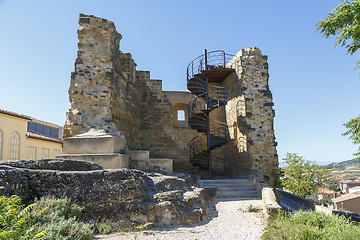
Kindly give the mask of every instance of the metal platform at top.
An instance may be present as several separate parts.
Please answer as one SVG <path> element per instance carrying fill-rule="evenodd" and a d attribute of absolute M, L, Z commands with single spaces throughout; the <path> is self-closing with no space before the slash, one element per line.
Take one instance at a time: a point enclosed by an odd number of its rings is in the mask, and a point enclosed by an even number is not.
<path fill-rule="evenodd" d="M 234 69 L 226 66 L 232 59 L 235 55 L 230 54 L 226 54 L 223 50 L 214 50 L 216 51 L 207 52 L 201 55 L 196 58 L 188 65 L 187 70 L 187 82 L 195 77 L 207 75 L 209 82 L 221 82 L 233 72 L 235 71 Z"/>

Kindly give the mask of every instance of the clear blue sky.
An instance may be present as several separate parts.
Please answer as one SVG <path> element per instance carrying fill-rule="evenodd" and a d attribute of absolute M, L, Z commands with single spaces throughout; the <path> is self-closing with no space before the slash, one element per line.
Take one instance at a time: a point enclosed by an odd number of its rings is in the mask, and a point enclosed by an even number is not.
<path fill-rule="evenodd" d="M 316 31 L 316 23 L 342 1 L 338 0 L 278 0 L 274 1 L 264 0 L 245 1 L 241 0 L 224 1 L 186 0 L 179 1 L 125 0 L 102 1 L 88 0 L 64 0 L 60 1 L 38 0 L 0 0 L 0 108 L 20 113 L 62 125 L 65 121 L 65 115 L 70 106 L 67 93 L 76 56 L 78 20 L 79 13 L 91 14 L 111 20 L 123 37 L 119 46 L 123 52 L 130 52 L 138 65 L 137 70 L 150 70 L 152 79 L 162 79 L 164 90 L 186 90 L 186 66 L 194 58 L 201 54 L 204 48 L 211 50 L 222 49 L 229 53 L 235 53 L 242 48 L 259 47 L 263 53 L 269 57 L 270 88 L 273 93 L 276 113 L 275 128 L 280 163 L 286 152 L 296 152 L 310 160 L 315 160 L 319 163 L 340 161 L 350 159 L 357 148 L 351 141 L 341 135 L 345 130 L 342 124 L 359 115 L 360 70 L 353 70 L 360 55 L 348 56 L 343 48 L 334 49 L 334 38 L 326 39 Z"/>

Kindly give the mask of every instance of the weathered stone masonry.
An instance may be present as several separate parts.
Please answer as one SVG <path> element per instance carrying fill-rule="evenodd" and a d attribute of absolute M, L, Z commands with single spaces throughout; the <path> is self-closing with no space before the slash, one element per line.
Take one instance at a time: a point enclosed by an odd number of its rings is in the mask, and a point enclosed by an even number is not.
<path fill-rule="evenodd" d="M 183 110 L 187 113 L 187 105 L 194 96 L 187 92 L 180 92 L 162 91 L 162 80 L 150 80 L 150 72 L 136 70 L 136 64 L 130 53 L 124 53 L 119 50 L 119 44 L 122 37 L 116 30 L 114 24 L 110 21 L 92 16 L 81 14 L 79 19 L 78 42 L 79 49 L 69 91 L 71 108 L 67 114 L 64 132 L 64 137 L 72 137 L 95 129 L 104 131 L 108 134 L 126 139 L 128 150 L 148 150 L 151 158 L 173 158 L 174 170 L 195 170 L 189 162 L 188 151 L 188 144 L 190 140 L 199 134 L 187 125 L 187 115 L 183 123 L 176 120 L 177 110 Z M 274 184 L 278 165 L 273 125 L 274 112 L 272 108 L 273 104 L 268 84 L 268 74 L 267 57 L 262 55 L 258 48 L 252 48 L 239 51 L 233 59 L 226 65 L 236 70 L 220 84 L 227 88 L 228 103 L 212 112 L 212 118 L 227 123 L 231 139 L 227 145 L 223 146 L 212 153 L 226 159 L 226 164 L 217 164 L 224 169 L 214 169 L 219 173 L 233 177 L 247 177 L 254 173 L 263 178 L 269 183 Z"/>

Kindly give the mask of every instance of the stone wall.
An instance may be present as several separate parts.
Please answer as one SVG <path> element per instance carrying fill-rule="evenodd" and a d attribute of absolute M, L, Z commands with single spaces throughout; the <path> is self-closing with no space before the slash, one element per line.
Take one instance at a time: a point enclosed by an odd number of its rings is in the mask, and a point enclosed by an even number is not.
<path fill-rule="evenodd" d="M 113 86 L 116 81 L 114 77 L 114 72 L 117 72 L 119 65 L 118 58 L 112 58 L 119 55 L 119 43 L 122 36 L 117 32 L 113 23 L 104 19 L 80 14 L 79 22 L 80 27 L 78 31 L 78 54 L 75 63 L 75 70 L 72 72 L 69 93 L 71 108 L 68 112 L 64 130 L 64 137 L 69 137 L 77 134 L 86 132 L 93 128 L 100 128 L 111 134 L 119 135 L 112 117 L 112 111 L 113 101 L 116 94 Z"/>
<path fill-rule="evenodd" d="M 230 131 L 230 135 L 234 136 L 236 146 L 239 153 L 247 159 L 243 163 L 248 165 L 249 171 L 259 175 L 267 182 L 274 186 L 277 179 L 278 159 L 273 124 L 275 113 L 272 107 L 274 105 L 268 83 L 269 78 L 268 69 L 267 56 L 262 55 L 260 50 L 254 46 L 254 48 L 244 49 L 240 50 L 227 66 L 234 68 L 235 72 L 224 81 L 224 85 L 228 90 L 228 102 L 226 106 L 226 115 L 227 121 Z"/>
<path fill-rule="evenodd" d="M 170 158 L 174 160 L 174 170 L 188 170 L 192 167 L 189 163 L 187 145 L 190 140 L 198 133 L 188 127 L 187 120 L 180 124 L 174 118 L 174 110 L 184 107 L 194 97 L 190 93 L 168 92 L 162 92 L 162 80 L 150 80 L 150 72 L 136 70 L 136 64 L 130 53 L 124 53 L 119 50 L 119 43 L 122 37 L 116 30 L 114 24 L 110 21 L 92 16 L 80 14 L 79 23 L 80 27 L 78 31 L 79 45 L 78 56 L 75 63 L 75 69 L 72 75 L 69 93 L 71 108 L 67 114 L 67 118 L 64 129 L 64 137 L 72 137 L 87 132 L 91 129 L 100 129 L 112 135 L 125 137 L 129 150 L 136 150 L 141 149 L 150 151 L 150 158 Z M 170 103 L 168 96 L 172 99 Z"/>
<path fill-rule="evenodd" d="M 195 130 L 190 129 L 187 123 L 187 105 L 194 96 L 187 92 L 180 92 L 162 91 L 162 81 L 150 79 L 150 71 L 142 71 L 136 70 L 136 64 L 130 53 L 122 53 L 118 47 L 122 36 L 117 33 L 114 24 L 110 21 L 92 16 L 80 14 L 79 23 L 79 49 L 69 91 L 71 108 L 67 114 L 64 132 L 64 137 L 71 137 L 95 129 L 105 130 L 108 134 L 125 137 L 129 150 L 148 150 L 151 158 L 173 158 L 174 171 L 189 170 L 194 169 L 189 162 L 188 147 L 190 140 L 200 134 Z M 210 112 L 211 124 L 211 130 L 219 127 L 222 122 L 227 124 L 228 129 L 231 140 L 228 144 L 216 149 L 211 154 L 215 173 L 233 177 L 246 177 L 254 173 L 259 175 L 272 185 L 275 183 L 278 163 L 273 125 L 274 112 L 272 108 L 273 104 L 268 84 L 268 70 L 267 57 L 262 55 L 258 48 L 240 50 L 227 66 L 236 70 L 221 83 L 208 85 L 210 90 L 219 85 L 226 87 L 228 99 L 226 106 L 222 106 Z M 178 110 L 185 110 L 185 121 L 178 121 L 177 116 Z"/>

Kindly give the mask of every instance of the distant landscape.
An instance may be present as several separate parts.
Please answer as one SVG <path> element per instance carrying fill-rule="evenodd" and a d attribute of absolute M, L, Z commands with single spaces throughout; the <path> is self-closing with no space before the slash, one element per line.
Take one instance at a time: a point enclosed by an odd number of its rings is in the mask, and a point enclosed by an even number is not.
<path fill-rule="evenodd" d="M 332 170 L 331 171 L 331 173 L 334 178 L 339 178 L 345 180 L 356 179 L 360 178 L 360 160 L 356 159 L 351 159 L 353 160 L 348 160 L 337 163 L 332 163 L 327 165 L 323 165 L 324 168 Z"/>

